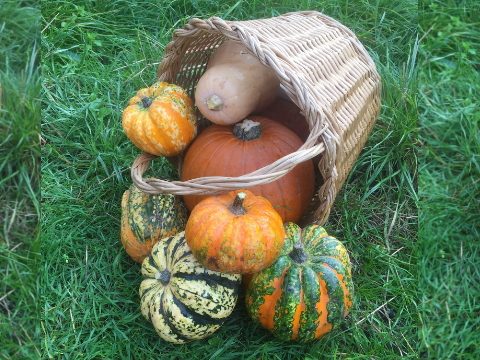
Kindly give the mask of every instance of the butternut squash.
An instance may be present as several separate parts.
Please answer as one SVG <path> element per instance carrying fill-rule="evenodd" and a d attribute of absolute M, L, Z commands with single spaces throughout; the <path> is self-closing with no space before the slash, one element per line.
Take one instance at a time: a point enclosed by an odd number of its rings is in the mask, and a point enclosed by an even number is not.
<path fill-rule="evenodd" d="M 257 59 L 248 53 L 243 45 L 232 41 L 228 41 L 218 47 L 208 62 L 207 69 L 198 82 L 195 95 L 196 104 L 200 112 L 208 119 L 214 123 L 221 125 L 231 125 L 240 121 L 253 112 L 259 111 L 273 102 L 277 95 L 280 88 L 280 84 L 274 70 L 265 66 Z"/>

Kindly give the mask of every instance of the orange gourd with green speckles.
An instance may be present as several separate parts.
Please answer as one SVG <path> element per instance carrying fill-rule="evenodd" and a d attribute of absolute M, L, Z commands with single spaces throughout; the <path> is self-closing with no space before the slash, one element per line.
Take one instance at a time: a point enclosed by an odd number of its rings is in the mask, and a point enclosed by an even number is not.
<path fill-rule="evenodd" d="M 185 234 L 186 241 L 195 257 L 204 267 L 214 271 L 240 274 L 257 272 L 273 263 L 280 254 L 285 236 L 282 219 L 267 200 L 246 190 L 237 190 L 222 195 L 210 197 L 200 202 L 193 210 L 187 223 Z"/>
<path fill-rule="evenodd" d="M 192 101 L 184 90 L 179 86 L 162 82 L 156 82 L 151 87 L 142 89 L 130 100 L 128 107 L 124 110 L 122 124 L 127 137 L 138 147 L 145 152 L 159 156 L 172 156 L 180 154 L 193 140 L 197 134 L 197 119 Z"/>
<path fill-rule="evenodd" d="M 286 236 L 281 254 L 273 265 L 253 275 L 248 286 L 245 300 L 248 313 L 255 322 L 259 323 L 277 337 L 285 341 L 292 340 L 300 342 L 307 342 L 319 338 L 332 331 L 343 320 L 352 304 L 353 298 L 353 286 L 351 274 L 351 266 L 347 251 L 340 241 L 328 235 L 322 226 L 314 225 L 309 225 L 302 230 L 299 226 L 293 223 L 286 223 L 285 228 Z"/>

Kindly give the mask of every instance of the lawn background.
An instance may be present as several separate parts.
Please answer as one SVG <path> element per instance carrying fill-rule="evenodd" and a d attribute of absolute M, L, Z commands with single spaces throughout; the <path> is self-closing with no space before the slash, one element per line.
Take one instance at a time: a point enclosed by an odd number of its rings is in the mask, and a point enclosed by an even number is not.
<path fill-rule="evenodd" d="M 421 353 L 423 359 L 427 353 L 431 359 L 480 359 L 480 353 L 480 263 L 480 136 L 479 129 L 480 111 L 479 107 L 480 95 L 480 3 L 476 1 L 455 0 L 451 1 L 420 1 L 419 36 L 423 39 L 419 48 L 419 180 L 419 255 L 419 301 Z"/>
<path fill-rule="evenodd" d="M 39 142 L 40 124 L 40 92 L 41 88 L 40 69 L 40 7 L 38 1 L 16 2 L 18 1 L 0 1 L 0 82 L 1 86 L 0 143 L 0 358 L 15 359 L 38 358 L 40 354 L 39 296 L 40 292 L 40 281 L 38 276 L 41 264 L 40 251 L 40 146 Z"/>
<path fill-rule="evenodd" d="M 42 147 L 42 246 L 43 261 L 41 272 L 42 302 L 41 306 L 42 348 L 48 358 L 151 358 L 207 359 L 272 358 L 326 358 L 396 358 L 400 355 L 414 358 L 417 345 L 417 237 L 416 154 L 413 147 L 416 142 L 416 48 L 417 6 L 415 1 L 383 0 L 373 3 L 358 1 L 334 1 L 314 2 L 285 0 L 273 3 L 232 1 L 219 5 L 209 1 L 163 2 L 42 1 L 42 136 L 45 143 Z M 344 242 L 351 255 L 356 294 L 352 311 L 338 332 L 327 338 L 309 345 L 281 342 L 250 321 L 245 311 L 242 294 L 234 311 L 220 330 L 206 340 L 175 346 L 161 341 L 139 311 L 138 287 L 141 280 L 139 267 L 126 255 L 119 240 L 120 199 L 130 184 L 129 169 L 139 151 L 125 136 L 121 127 L 121 114 L 129 99 L 139 89 L 152 83 L 165 46 L 171 39 L 172 31 L 186 23 L 190 17 L 206 18 L 215 15 L 232 21 L 274 16 L 293 10 L 320 10 L 348 26 L 357 34 L 372 56 L 383 79 L 382 114 L 347 183 L 339 194 L 326 227 L 327 231 Z M 165 161 L 156 160 L 149 175 L 175 178 L 175 172 Z M 387 305 L 372 315 L 375 310 L 390 299 Z"/>
<path fill-rule="evenodd" d="M 478 78 L 479 6 L 475 1 L 421 1 L 419 24 L 419 174 L 420 220 L 418 269 L 420 285 L 418 303 L 415 294 L 415 193 L 407 186 L 415 181 L 415 136 L 416 88 L 412 56 L 415 52 L 416 4 L 412 2 L 317 2 L 277 2 L 267 6 L 259 2 L 229 2 L 219 7 L 207 2 L 76 2 L 43 2 L 43 18 L 40 14 L 40 1 L 2 1 L 0 8 L 0 82 L 3 88 L 0 130 L 0 356 L 6 359 L 38 358 L 40 346 L 45 358 L 119 358 L 117 348 L 130 358 L 173 350 L 167 358 L 270 357 L 283 351 L 286 358 L 367 358 L 410 357 L 479 359 L 479 304 L 479 181 Z M 118 227 L 112 217 L 119 217 L 119 198 L 130 182 L 127 169 L 138 152 L 126 140 L 118 123 L 123 105 L 138 88 L 154 80 L 154 71 L 172 31 L 187 21 L 185 14 L 205 18 L 214 14 L 231 20 L 268 16 L 299 9 L 317 9 L 337 19 L 354 30 L 374 58 L 384 82 L 382 115 L 346 186 L 339 195 L 326 229 L 345 242 L 352 254 L 357 295 L 353 311 L 341 332 L 310 347 L 278 342 L 246 319 L 241 302 L 226 325 L 206 342 L 177 347 L 165 346 L 139 315 L 136 288 L 139 282 L 138 269 L 118 246 Z M 40 89 L 43 85 L 42 190 L 50 191 L 43 201 L 42 262 L 39 251 L 39 165 Z M 386 295 L 397 296 L 389 306 L 390 322 L 380 310 L 358 325 L 354 324 L 382 304 Z M 43 84 L 38 75 L 40 29 L 44 36 L 42 40 Z M 156 174 L 176 176 L 169 166 L 159 163 Z M 418 305 L 420 325 L 417 339 L 412 329 Z M 37 295 L 43 296 L 40 312 Z M 83 265 L 88 253 L 88 266 Z"/>

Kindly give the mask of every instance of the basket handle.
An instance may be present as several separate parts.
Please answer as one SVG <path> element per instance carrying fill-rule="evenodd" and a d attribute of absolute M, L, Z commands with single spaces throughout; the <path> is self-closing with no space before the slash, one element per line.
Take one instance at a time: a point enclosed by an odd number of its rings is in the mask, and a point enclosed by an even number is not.
<path fill-rule="evenodd" d="M 135 160 L 131 169 L 131 176 L 134 183 L 141 191 L 151 194 L 161 194 L 165 193 L 177 195 L 215 195 L 224 193 L 232 190 L 245 189 L 250 187 L 267 183 L 277 180 L 292 170 L 295 166 L 316 156 L 323 152 L 325 149 L 324 143 L 320 143 L 308 149 L 302 149 L 285 156 L 269 165 L 247 174 L 237 177 L 227 177 L 215 176 L 198 178 L 186 181 L 170 181 L 153 178 L 143 179 L 142 177 L 153 159 L 157 158 L 158 156 L 143 152 Z"/>

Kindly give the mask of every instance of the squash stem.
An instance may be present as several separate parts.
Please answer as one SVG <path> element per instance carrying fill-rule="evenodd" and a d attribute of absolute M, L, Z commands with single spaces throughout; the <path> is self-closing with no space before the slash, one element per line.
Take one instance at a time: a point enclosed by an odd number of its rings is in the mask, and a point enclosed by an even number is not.
<path fill-rule="evenodd" d="M 247 212 L 243 205 L 243 202 L 246 196 L 246 194 L 242 192 L 239 192 L 236 196 L 234 202 L 229 208 L 229 209 L 233 214 L 238 215 L 243 215 Z"/>
<path fill-rule="evenodd" d="M 212 95 L 206 100 L 206 104 L 209 109 L 213 111 L 218 111 L 222 110 L 224 104 L 222 99 L 218 96 L 216 95 Z"/>
<path fill-rule="evenodd" d="M 157 272 L 155 275 L 155 279 L 159 280 L 164 286 L 168 285 L 169 281 L 170 281 L 171 273 L 166 269 L 161 272 Z"/>
<path fill-rule="evenodd" d="M 305 251 L 302 242 L 298 241 L 299 242 L 294 243 L 294 247 L 292 251 L 289 254 L 289 256 L 295 263 L 300 264 L 304 264 L 308 258 L 308 254 Z"/>
<path fill-rule="evenodd" d="M 142 96 L 141 99 L 143 103 L 143 107 L 146 108 L 148 108 L 152 103 L 152 102 L 148 97 L 144 96 Z"/>
<path fill-rule="evenodd" d="M 234 126 L 233 133 L 239 140 L 250 141 L 261 137 L 261 127 L 259 122 L 253 121 L 248 119 L 244 119 L 243 121 L 238 123 Z"/>

